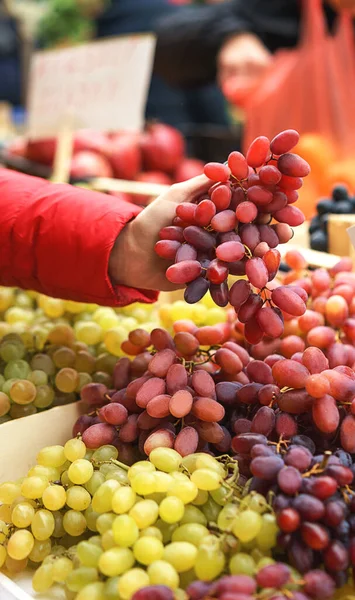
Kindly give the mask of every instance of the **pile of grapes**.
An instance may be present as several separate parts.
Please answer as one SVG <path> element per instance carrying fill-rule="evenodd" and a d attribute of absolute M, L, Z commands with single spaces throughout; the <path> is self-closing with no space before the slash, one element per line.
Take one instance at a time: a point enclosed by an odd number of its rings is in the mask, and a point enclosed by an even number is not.
<path fill-rule="evenodd" d="M 223 600 L 251 600 L 268 591 L 268 597 L 301 600 L 331 599 L 336 585 L 327 573 L 317 568 L 311 569 L 302 577 L 296 569 L 278 560 L 276 543 L 279 528 L 274 510 L 262 494 L 254 492 L 244 492 L 239 483 L 238 463 L 226 455 L 217 460 L 204 452 L 183 457 L 171 448 L 157 448 L 151 451 L 148 461 L 137 462 L 130 468 L 117 460 L 118 450 L 109 444 L 90 452 L 80 438 L 73 438 L 63 446 L 49 446 L 39 452 L 36 464 L 21 481 L 5 483 L 0 486 L 0 564 L 11 573 L 18 573 L 29 564 L 34 566 L 33 589 L 43 594 L 55 584 L 62 584 L 79 600 L 154 600 L 219 598 Z M 298 502 L 306 511 L 307 502 Z"/>
<path fill-rule="evenodd" d="M 328 245 L 328 222 L 329 214 L 352 214 L 355 210 L 355 197 L 350 196 L 347 188 L 342 185 L 336 185 L 333 190 L 331 198 L 322 198 L 317 204 L 317 215 L 312 218 L 309 228 L 310 240 L 310 245 L 312 249 L 319 251 L 327 252 L 329 250 Z"/>
<path fill-rule="evenodd" d="M 208 290 L 217 305 L 223 307 L 230 303 L 235 309 L 239 320 L 245 324 L 244 334 L 247 341 L 253 344 L 258 343 L 264 335 L 276 338 L 283 333 L 283 321 L 280 309 L 298 317 L 305 312 L 307 296 L 303 289 L 283 287 L 276 290 L 266 286 L 276 278 L 282 256 L 275 246 L 289 241 L 293 235 L 291 227 L 304 223 L 304 215 L 294 204 L 298 198 L 298 190 L 302 185 L 302 177 L 309 175 L 310 167 L 301 157 L 290 152 L 299 140 L 299 134 L 293 130 L 286 130 L 277 135 L 271 142 L 264 136 L 256 138 L 249 148 L 245 158 L 239 151 L 232 152 L 228 158 L 228 164 L 210 163 L 205 166 L 205 173 L 213 182 L 207 196 L 202 195 L 195 203 L 182 203 L 176 206 L 176 214 L 172 225 L 162 229 L 155 250 L 160 257 L 175 261 L 166 271 L 167 280 L 176 284 L 186 284 L 185 299 L 190 304 L 200 300 Z M 227 280 L 229 274 L 247 277 L 238 281 L 229 289 Z M 270 226 L 272 218 L 279 222 Z"/>

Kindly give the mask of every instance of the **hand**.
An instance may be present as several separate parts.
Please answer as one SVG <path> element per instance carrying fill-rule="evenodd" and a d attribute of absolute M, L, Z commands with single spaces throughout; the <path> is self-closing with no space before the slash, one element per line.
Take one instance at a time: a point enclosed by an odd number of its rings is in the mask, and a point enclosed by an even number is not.
<path fill-rule="evenodd" d="M 218 56 L 218 77 L 219 83 L 222 89 L 233 79 L 236 87 L 247 88 L 252 88 L 257 80 L 261 77 L 272 61 L 272 55 L 256 35 L 249 33 L 240 33 L 226 40 L 221 49 Z"/>
<path fill-rule="evenodd" d="M 209 189 L 213 182 L 203 175 L 181 183 L 175 184 L 150 204 L 132 221 L 126 225 L 118 237 L 111 253 L 109 264 L 109 275 L 114 284 L 119 284 L 142 289 L 164 291 L 171 291 L 184 287 L 172 284 L 166 279 L 165 272 L 171 262 L 160 258 L 155 252 L 154 247 L 159 238 L 159 232 L 163 227 L 171 225 L 175 212 L 176 205 L 183 202 L 191 202 Z"/>

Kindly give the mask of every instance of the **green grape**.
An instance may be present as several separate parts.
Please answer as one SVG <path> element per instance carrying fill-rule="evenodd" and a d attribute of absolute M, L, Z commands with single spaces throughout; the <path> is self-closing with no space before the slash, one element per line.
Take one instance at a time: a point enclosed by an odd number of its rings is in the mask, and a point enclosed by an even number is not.
<path fill-rule="evenodd" d="M 84 487 L 74 485 L 67 490 L 66 495 L 66 504 L 71 508 L 78 511 L 82 511 L 86 510 L 89 506 L 91 502 L 91 497 L 88 491 Z"/>
<path fill-rule="evenodd" d="M 5 393 L 10 399 L 10 390 L 13 384 L 14 383 L 18 380 L 14 379 L 10 379 L 6 381 L 5 381 L 2 386 L 2 392 Z"/>
<path fill-rule="evenodd" d="M 156 502 L 149 500 L 145 500 L 139 501 L 130 509 L 129 514 L 135 521 L 139 529 L 144 529 L 154 524 L 158 518 L 159 508 Z"/>
<path fill-rule="evenodd" d="M 185 504 L 192 502 L 196 497 L 198 493 L 198 489 L 196 485 L 191 481 L 174 481 L 169 488 L 167 494 L 169 496 L 174 496 L 178 498 Z"/>
<path fill-rule="evenodd" d="M 255 572 L 256 565 L 253 557 L 249 554 L 238 552 L 230 558 L 229 567 L 230 572 L 232 575 L 236 575 L 240 574 L 253 576 Z"/>
<path fill-rule="evenodd" d="M 63 526 L 63 515 L 58 511 L 54 511 L 53 514 L 54 519 L 55 523 L 55 527 L 52 535 L 53 535 L 54 538 L 62 538 L 65 534 L 66 533 Z"/>
<path fill-rule="evenodd" d="M 32 586 L 35 591 L 39 593 L 43 593 L 49 590 L 53 584 L 54 580 L 53 579 L 53 564 L 43 564 L 38 568 L 34 574 L 32 581 Z"/>
<path fill-rule="evenodd" d="M 179 576 L 175 568 L 168 562 L 164 560 L 158 560 L 148 565 L 147 573 L 149 577 L 149 581 L 150 585 L 164 585 L 174 590 L 178 588 L 180 583 Z"/>
<path fill-rule="evenodd" d="M 112 388 L 113 385 L 112 376 L 105 372 L 94 372 L 92 376 L 92 378 L 93 382 L 100 383 L 104 385 L 108 388 Z"/>
<path fill-rule="evenodd" d="M 159 507 L 159 515 L 162 520 L 170 524 L 175 523 L 182 520 L 185 511 L 185 507 L 183 502 L 178 498 L 173 496 L 169 496 L 164 499 L 161 503 Z"/>
<path fill-rule="evenodd" d="M 28 558 L 33 562 L 37 563 L 41 563 L 51 552 L 51 543 L 50 539 L 48 539 L 43 541 L 37 540 L 34 541 L 34 545 L 32 550 Z"/>
<path fill-rule="evenodd" d="M 121 575 L 130 569 L 131 569 L 135 562 L 135 559 L 132 551 L 127 548 L 114 547 L 102 553 L 99 559 L 98 566 L 100 572 L 109 577 Z"/>
<path fill-rule="evenodd" d="M 9 528 L 7 524 L 3 521 L 0 521 L 0 543 L 6 542 L 5 541 L 9 533 Z"/>
<path fill-rule="evenodd" d="M 118 515 L 114 520 L 112 526 L 113 533 L 114 539 L 117 544 L 122 547 L 128 547 L 133 545 L 139 536 L 139 531 L 138 526 L 135 521 L 133 517 L 128 515 Z"/>
<path fill-rule="evenodd" d="M 53 563 L 53 580 L 58 583 L 62 583 L 65 582 L 68 576 L 73 569 L 73 562 L 68 557 L 64 556 L 59 556 Z"/>
<path fill-rule="evenodd" d="M 225 565 L 225 556 L 220 548 L 219 540 L 214 536 L 210 535 L 205 538 L 198 549 L 194 568 L 198 579 L 205 581 L 211 581 L 217 578 L 223 572 Z"/>
<path fill-rule="evenodd" d="M 96 568 L 82 566 L 72 570 L 67 577 L 65 582 L 66 586 L 70 591 L 74 592 L 78 592 L 85 587 L 85 586 L 98 580 L 98 572 Z"/>
<path fill-rule="evenodd" d="M 189 477 L 185 474 L 181 472 L 177 471 L 174 471 L 170 473 L 171 477 L 175 480 L 182 481 L 187 482 L 185 481 L 190 481 Z"/>
<path fill-rule="evenodd" d="M 89 492 L 92 497 L 95 493 L 104 482 L 105 480 L 105 476 L 99 471 L 94 471 L 91 478 L 90 479 L 85 485 L 85 489 Z"/>
<path fill-rule="evenodd" d="M 77 386 L 75 390 L 76 392 L 80 392 L 81 391 L 83 387 L 87 385 L 93 381 L 91 375 L 87 373 L 83 372 L 79 372 L 79 380 Z"/>
<path fill-rule="evenodd" d="M 96 532 L 97 530 L 96 524 L 97 522 L 98 517 L 100 516 L 99 513 L 95 512 L 91 505 L 84 511 L 84 515 L 88 529 L 91 531 Z"/>
<path fill-rule="evenodd" d="M 108 530 L 103 534 L 101 539 L 102 541 L 102 547 L 105 551 L 110 549 L 116 546 L 116 543 L 113 536 L 113 532 L 112 530 Z"/>
<path fill-rule="evenodd" d="M 217 521 L 220 510 L 220 506 L 210 497 L 209 497 L 206 503 L 202 506 L 201 505 L 201 509 L 206 518 L 209 523 L 216 523 Z"/>
<path fill-rule="evenodd" d="M 21 488 L 19 484 L 12 482 L 6 482 L 0 485 L 0 502 L 7 504 L 11 504 L 17 497 L 21 495 Z"/>
<path fill-rule="evenodd" d="M 95 358 L 87 351 L 82 350 L 77 352 L 74 367 L 79 373 L 85 373 L 91 375 L 95 370 Z"/>
<path fill-rule="evenodd" d="M 10 414 L 6 414 L 8 415 L 1 416 L 0 419 L 0 424 L 1 424 L 11 421 L 11 417 Z"/>
<path fill-rule="evenodd" d="M 44 491 L 49 484 L 49 482 L 47 478 L 43 476 L 37 476 L 31 476 L 26 478 L 22 481 L 21 488 L 21 493 L 25 498 L 32 499 L 37 499 L 41 498 Z"/>
<path fill-rule="evenodd" d="M 22 560 L 28 557 L 32 550 L 34 546 L 34 539 L 32 533 L 24 529 L 21 529 L 14 532 L 11 536 L 8 541 L 7 548 L 7 552 L 10 557 L 16 560 Z"/>
<path fill-rule="evenodd" d="M 197 487 L 199 489 L 207 491 L 211 491 L 216 490 L 220 487 L 221 483 L 221 476 L 216 472 L 206 468 L 202 469 L 197 469 L 193 472 L 191 476 L 191 480 Z"/>
<path fill-rule="evenodd" d="M 37 387 L 41 385 L 47 385 L 48 381 L 48 377 L 47 373 L 44 372 L 46 371 L 41 371 L 37 369 L 31 373 L 30 377 L 30 381 L 35 384 L 36 388 Z"/>
<path fill-rule="evenodd" d="M 129 468 L 128 473 L 127 473 L 129 481 L 130 481 L 139 473 L 143 471 L 150 472 L 152 472 L 156 470 L 153 464 L 148 461 L 138 461 L 133 465 Z"/>
<path fill-rule="evenodd" d="M 140 537 L 145 537 L 145 536 L 157 538 L 158 540 L 163 541 L 163 535 L 159 528 L 155 526 L 150 526 L 140 531 Z"/>
<path fill-rule="evenodd" d="M 134 544 L 133 548 L 133 552 L 136 560 L 140 563 L 144 565 L 148 565 L 157 560 L 162 559 L 164 552 L 164 547 L 161 541 L 154 537 L 145 536 L 139 538 Z"/>
<path fill-rule="evenodd" d="M 98 516 L 96 524 L 97 530 L 101 535 L 111 528 L 116 516 L 114 513 L 103 513 Z"/>
<path fill-rule="evenodd" d="M 66 470 L 62 472 L 60 476 L 60 480 L 63 486 L 68 487 L 69 487 L 73 484 L 69 478 L 68 471 L 69 470 Z"/>
<path fill-rule="evenodd" d="M 131 486 L 134 491 L 139 495 L 144 496 L 152 494 L 156 492 L 156 486 L 155 473 L 152 473 L 143 471 L 136 474 L 131 480 Z"/>
<path fill-rule="evenodd" d="M 102 582 L 95 582 L 87 585 L 82 589 L 80 591 L 76 597 L 76 600 L 101 600 L 106 599 L 105 592 L 105 584 Z"/>
<path fill-rule="evenodd" d="M 196 506 L 200 506 L 204 505 L 207 501 L 209 497 L 209 493 L 207 491 L 203 490 L 198 490 L 198 493 L 196 497 L 192 502 L 192 504 Z"/>
<path fill-rule="evenodd" d="M 261 528 L 259 532 L 256 537 L 256 541 L 258 546 L 261 550 L 266 551 L 271 549 L 277 545 L 277 536 L 279 532 L 279 529 L 276 522 L 276 518 L 274 514 L 267 513 L 262 515 L 262 523 Z"/>
<path fill-rule="evenodd" d="M 5 379 L 17 379 L 24 380 L 28 378 L 31 374 L 31 370 L 29 365 L 26 361 L 22 359 L 12 360 L 7 363 L 4 371 L 4 375 Z"/>
<path fill-rule="evenodd" d="M 59 510 L 64 507 L 66 503 L 67 495 L 65 490 L 63 486 L 57 485 L 53 485 L 47 487 L 44 491 L 42 496 L 42 500 L 43 504 L 47 509 L 51 511 L 55 511 Z"/>
<path fill-rule="evenodd" d="M 11 384 L 10 391 L 10 396 L 11 400 L 17 404 L 24 405 L 32 403 L 35 400 L 37 391 L 35 385 L 31 382 L 27 380 L 18 380 Z"/>
<path fill-rule="evenodd" d="M 172 524 L 167 523 L 160 519 L 158 519 L 155 524 L 161 533 L 163 538 L 163 543 L 166 544 L 170 542 L 172 538 L 173 533 L 176 529 L 177 528 L 177 524 L 176 523 Z"/>
<path fill-rule="evenodd" d="M 7 556 L 7 552 L 5 547 L 1 545 L 0 546 L 0 568 L 2 568 L 6 560 Z"/>
<path fill-rule="evenodd" d="M 198 523 L 187 523 L 182 525 L 181 525 L 173 532 L 172 537 L 172 542 L 188 542 L 192 544 L 198 548 L 205 537 L 209 535 L 209 531 L 205 526 Z"/>
<path fill-rule="evenodd" d="M 69 393 L 74 392 L 79 382 L 79 376 L 77 371 L 69 367 L 65 367 L 60 370 L 57 374 L 55 378 L 55 384 L 57 388 L 60 392 Z"/>
<path fill-rule="evenodd" d="M 257 493 L 253 492 L 245 497 L 240 504 L 241 508 L 248 508 L 260 514 L 262 514 L 268 510 L 268 505 L 265 497 Z"/>
<path fill-rule="evenodd" d="M 257 513 L 252 510 L 248 509 L 241 512 L 236 516 L 232 526 L 232 531 L 237 538 L 244 543 L 248 542 L 252 540 L 257 536 L 261 529 L 262 525 L 262 517 Z"/>
<path fill-rule="evenodd" d="M 117 358 L 108 353 L 104 353 L 102 354 L 101 354 L 96 358 L 95 371 L 105 372 L 111 375 L 113 374 L 115 365 L 117 364 Z"/>
<path fill-rule="evenodd" d="M 207 525 L 207 519 L 203 512 L 198 508 L 192 505 L 186 505 L 185 508 L 184 514 L 181 520 L 181 524 L 192 523 L 197 523 L 203 525 Z"/>
<path fill-rule="evenodd" d="M 15 403 L 11 406 L 10 410 L 9 415 L 12 419 L 18 419 L 35 414 L 37 410 L 33 403 L 32 403 L 25 405 L 15 404 Z"/>
<path fill-rule="evenodd" d="M 92 499 L 92 506 L 95 511 L 99 513 L 102 513 L 111 511 L 113 494 L 120 486 L 119 482 L 113 479 L 109 479 L 102 484 L 95 493 Z"/>
<path fill-rule="evenodd" d="M 109 330 L 105 332 L 103 337 L 103 341 L 108 352 L 117 357 L 123 356 L 123 351 L 122 353 L 121 346 L 122 342 L 127 339 L 127 330 L 124 328 L 119 326 Z M 77 337 L 79 336 L 79 332 L 77 332 Z"/>
<path fill-rule="evenodd" d="M 179 453 L 172 449 L 163 447 L 153 449 L 149 456 L 150 462 L 159 470 L 168 473 L 178 470 L 182 461 L 182 457 Z"/>
<path fill-rule="evenodd" d="M 47 376 L 53 376 L 55 372 L 55 367 L 53 362 L 50 356 L 46 354 L 35 354 L 32 358 L 30 365 L 33 371 L 37 371 L 37 370 L 45 372 Z"/>
<path fill-rule="evenodd" d="M 101 539 L 100 535 L 94 535 L 89 538 L 88 539 L 89 543 L 95 545 L 100 548 L 102 548 Z"/>
<path fill-rule="evenodd" d="M 203 453 L 199 453 L 196 459 L 196 463 L 195 470 L 205 469 L 210 470 L 218 474 L 222 480 L 225 476 L 225 470 L 222 464 L 213 457 L 207 454 Z"/>
<path fill-rule="evenodd" d="M 172 484 L 174 483 L 174 479 L 168 474 L 160 471 L 156 471 L 153 475 L 154 475 L 155 483 L 155 488 L 157 493 L 166 493 Z"/>
<path fill-rule="evenodd" d="M 190 570 L 179 574 L 180 578 L 180 584 L 181 592 L 184 594 L 183 590 L 185 590 L 190 584 L 196 580 L 196 575 L 194 569 Z M 180 599 L 179 598 L 179 591 L 178 589 L 175 593 L 176 600 Z M 182 595 L 181 600 L 185 600 L 186 596 Z"/>
<path fill-rule="evenodd" d="M 5 522 L 8 523 L 12 522 L 11 521 L 11 516 L 13 508 L 13 507 L 7 504 L 0 504 L 0 519 Z"/>
<path fill-rule="evenodd" d="M 104 445 L 99 448 L 93 452 L 92 456 L 92 460 L 96 462 L 106 461 L 110 461 L 112 459 L 117 459 L 118 455 L 118 449 L 111 445 Z"/>
<path fill-rule="evenodd" d="M 92 476 L 94 470 L 91 462 L 85 459 L 76 459 L 70 466 L 68 470 L 68 475 L 71 481 L 75 484 L 80 485 L 84 484 L 88 482 Z"/>
<path fill-rule="evenodd" d="M 55 524 L 54 518 L 51 512 L 44 509 L 39 509 L 35 514 L 32 520 L 31 525 L 31 530 L 34 537 L 38 540 L 42 541 L 46 540 L 50 538 L 54 530 Z"/>
<path fill-rule="evenodd" d="M 83 566 L 89 567 L 93 567 L 98 568 L 99 559 L 103 552 L 102 548 L 94 544 L 89 541 L 81 541 L 77 546 L 76 550 L 78 558 Z"/>
<path fill-rule="evenodd" d="M 257 571 L 261 569 L 266 566 L 268 566 L 275 563 L 275 560 L 270 557 L 266 556 L 264 556 L 257 562 L 256 571 Z"/>
<path fill-rule="evenodd" d="M 230 490 L 226 487 L 223 485 L 216 490 L 211 490 L 210 494 L 214 501 L 220 506 L 225 506 L 228 501 L 228 497 L 230 496 Z"/>
<path fill-rule="evenodd" d="M 87 523 L 85 517 L 81 512 L 73 510 L 69 510 L 64 514 L 63 519 L 63 527 L 66 532 L 70 535 L 74 537 L 80 536 L 86 529 Z"/>
<path fill-rule="evenodd" d="M 175 569 L 178 573 L 187 571 L 191 569 L 195 566 L 197 555 L 198 550 L 194 545 L 188 542 L 181 541 L 177 541 L 169 544 L 164 548 L 164 560 L 170 563 Z"/>
<path fill-rule="evenodd" d="M 134 505 L 136 501 L 136 494 L 132 488 L 128 486 L 124 486 L 126 487 L 121 487 L 117 489 L 114 493 L 112 497 L 112 510 L 117 514 L 123 514 L 128 512 Z"/>
<path fill-rule="evenodd" d="M 55 298 L 51 298 L 41 294 L 37 300 L 39 308 L 40 308 L 44 311 L 46 315 L 52 318 L 59 318 L 63 315 L 65 310 L 63 301 L 59 299 Z"/>
<path fill-rule="evenodd" d="M 53 446 L 49 446 L 42 449 L 37 455 L 36 459 L 38 464 L 49 467 L 54 467 L 56 468 L 62 466 L 66 461 L 66 459 L 63 446 L 59 445 L 55 445 Z"/>
<path fill-rule="evenodd" d="M 103 598 L 106 600 L 117 600 L 118 596 L 117 597 L 118 591 L 118 585 L 119 577 L 111 577 L 113 578 L 108 578 L 105 583 Z"/>
<path fill-rule="evenodd" d="M 12 523 L 19 528 L 26 528 L 30 526 L 32 522 L 33 518 L 35 514 L 35 509 L 30 503 L 26 502 L 21 502 L 16 505 L 12 511 L 11 518 Z"/>
<path fill-rule="evenodd" d="M 38 385 L 37 390 L 36 397 L 33 404 L 37 408 L 43 409 L 48 407 L 52 405 L 54 401 L 55 397 L 55 393 L 53 388 L 48 385 Z"/>
<path fill-rule="evenodd" d="M 103 332 L 100 326 L 90 321 L 86 323 L 83 321 L 78 321 L 75 325 L 74 329 L 76 334 L 76 338 L 79 342 L 83 342 L 89 346 L 95 346 L 101 342 Z M 125 338 L 121 340 L 121 344 L 123 342 Z"/>
<path fill-rule="evenodd" d="M 5 568 L 12 574 L 16 574 L 21 572 L 25 570 L 27 566 L 28 562 L 28 559 L 26 558 L 22 560 L 16 560 L 7 555 L 5 562 Z"/>
<path fill-rule="evenodd" d="M 223 531 L 231 531 L 235 519 L 239 512 L 239 507 L 235 504 L 229 503 L 221 510 L 218 516 L 217 520 L 217 524 L 219 528 Z"/>
<path fill-rule="evenodd" d="M 74 351 L 70 348 L 64 346 L 57 349 L 52 355 L 52 359 L 56 367 L 60 369 L 67 367 L 73 367 L 75 363 L 76 355 Z"/>
<path fill-rule="evenodd" d="M 74 438 L 67 441 L 64 446 L 64 453 L 66 460 L 73 462 L 79 459 L 83 459 L 86 453 L 86 447 L 83 441 L 77 438 Z"/>
<path fill-rule="evenodd" d="M 26 351 L 24 345 L 21 343 L 15 343 L 11 341 L 5 341 L 4 339 L 0 346 L 0 355 L 3 360 L 7 363 L 13 360 L 18 360 L 24 357 Z"/>
<path fill-rule="evenodd" d="M 119 595 L 122 600 L 130 600 L 136 591 L 145 587 L 149 585 L 150 581 L 148 574 L 142 569 L 137 568 L 133 568 L 123 574 L 119 581 L 118 586 L 118 591 Z"/>
<path fill-rule="evenodd" d="M 14 291 L 12 288 L 2 287 L 0 287 L 0 312 L 4 312 L 5 311 L 13 305 L 14 299 L 15 298 Z"/>

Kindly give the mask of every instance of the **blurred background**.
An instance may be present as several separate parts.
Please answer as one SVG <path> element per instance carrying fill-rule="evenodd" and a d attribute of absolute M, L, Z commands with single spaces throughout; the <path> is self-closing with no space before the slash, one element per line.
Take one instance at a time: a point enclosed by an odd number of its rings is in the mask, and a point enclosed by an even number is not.
<path fill-rule="evenodd" d="M 0 138 L 2 146 L 2 162 L 7 166 L 50 178 L 56 147 L 56 140 L 29 141 L 25 135 L 27 95 L 31 58 L 36 50 L 66 48 L 90 41 L 135 33 L 154 32 L 157 40 L 155 59 L 146 108 L 146 130 L 139 136 L 121 132 L 78 132 L 70 167 L 71 180 L 87 182 L 97 176 L 165 184 L 185 179 L 200 173 L 206 161 L 224 161 L 230 150 L 246 148 L 249 140 L 260 134 L 272 136 L 283 128 L 297 128 L 302 135 L 297 151 L 312 165 L 312 173 L 299 193 L 298 204 L 310 221 L 311 246 L 319 250 L 328 250 L 327 226 L 329 213 L 353 214 L 355 187 L 355 145 L 352 132 L 355 125 L 355 51 L 353 21 L 354 0 L 186 0 L 0 0 Z M 123 198 L 144 205 L 150 198 L 117 192 Z M 339 183 L 345 188 L 338 203 L 332 190 Z M 329 200 L 317 209 L 320 198 Z"/>

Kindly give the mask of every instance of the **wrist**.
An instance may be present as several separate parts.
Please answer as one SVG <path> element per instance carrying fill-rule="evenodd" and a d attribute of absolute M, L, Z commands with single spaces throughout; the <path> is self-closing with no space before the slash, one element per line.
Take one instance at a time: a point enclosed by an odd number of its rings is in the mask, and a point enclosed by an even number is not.
<path fill-rule="evenodd" d="M 108 274 L 113 285 L 125 285 L 129 287 L 133 287 L 130 284 L 131 278 L 129 275 L 130 262 L 129 257 L 132 257 L 132 249 L 131 245 L 132 235 L 132 228 L 133 222 L 129 222 L 124 227 L 116 239 L 110 254 L 108 268 Z"/>

